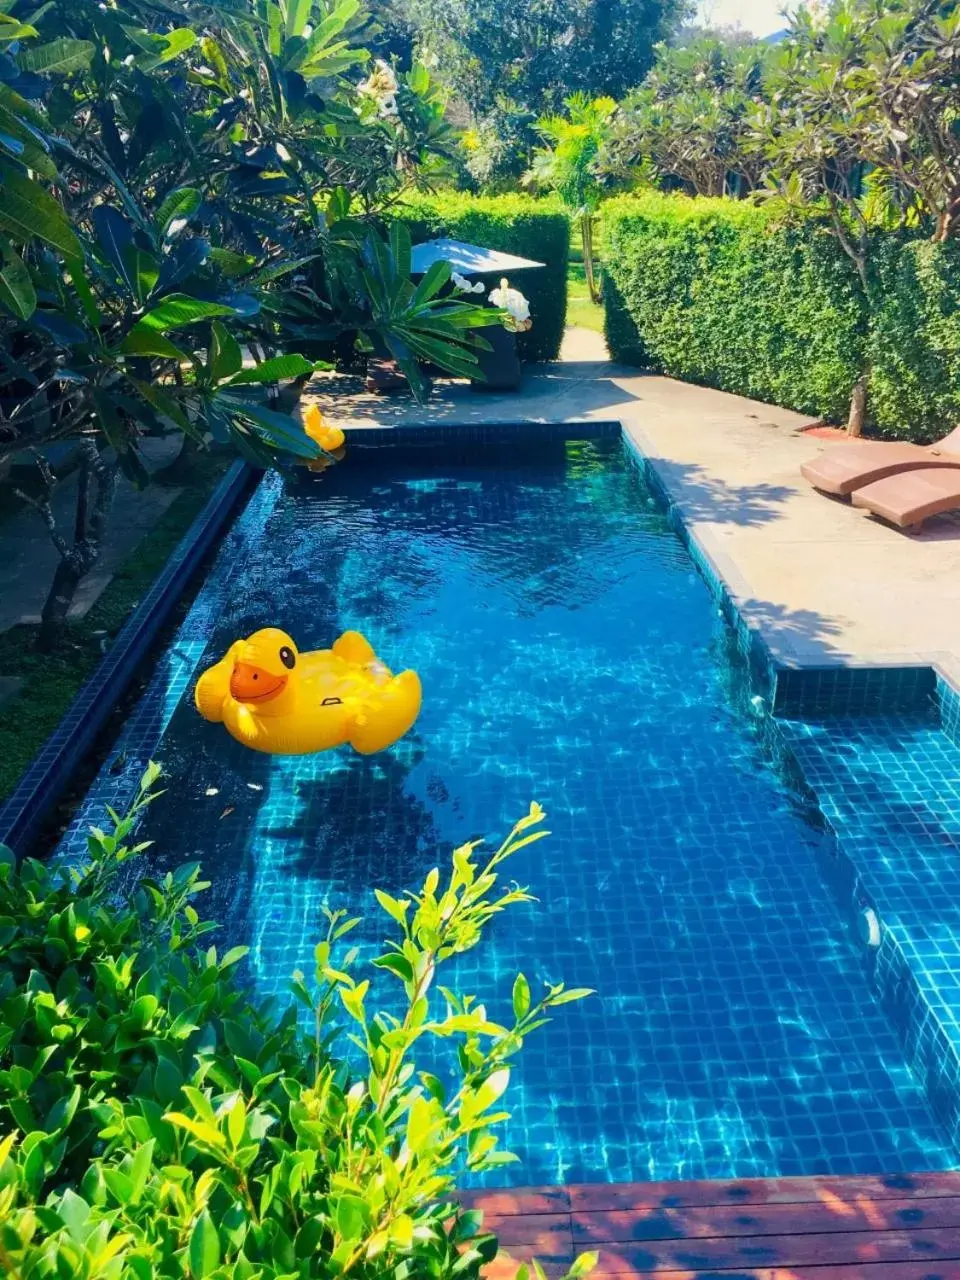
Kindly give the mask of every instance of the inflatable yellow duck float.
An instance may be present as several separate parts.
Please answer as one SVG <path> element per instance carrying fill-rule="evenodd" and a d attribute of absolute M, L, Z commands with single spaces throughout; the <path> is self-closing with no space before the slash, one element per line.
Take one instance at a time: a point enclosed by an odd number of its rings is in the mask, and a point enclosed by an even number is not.
<path fill-rule="evenodd" d="M 224 724 L 231 735 L 245 746 L 264 753 L 287 755 L 315 753 L 347 743 L 363 755 L 386 749 L 404 735 L 416 721 L 422 703 L 419 675 L 409 669 L 395 676 L 378 658 L 367 640 L 354 630 L 343 633 L 330 649 L 300 653 L 291 637 L 278 628 L 265 628 L 235 642 L 221 660 L 202 674 L 195 688 L 195 706 L 206 720 Z"/>
<path fill-rule="evenodd" d="M 303 417 L 304 430 L 308 437 L 323 449 L 325 453 L 339 462 L 345 454 L 345 434 L 342 429 L 326 422 L 317 404 L 312 404 L 306 410 Z M 321 456 L 306 462 L 307 468 L 318 473 L 331 465 L 330 457 Z"/>

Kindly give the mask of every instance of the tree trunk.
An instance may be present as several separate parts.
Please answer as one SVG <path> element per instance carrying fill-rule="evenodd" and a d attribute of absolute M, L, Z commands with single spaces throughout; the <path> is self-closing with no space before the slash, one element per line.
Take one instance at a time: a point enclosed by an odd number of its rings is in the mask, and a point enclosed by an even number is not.
<path fill-rule="evenodd" d="M 859 437 L 862 433 L 866 412 L 868 374 L 864 372 L 853 387 L 847 425 L 847 433 L 852 437 Z"/>
<path fill-rule="evenodd" d="M 189 478 L 192 472 L 195 460 L 203 451 L 203 446 L 195 437 L 184 433 L 182 439 L 181 447 L 173 461 L 154 474 L 153 479 L 163 484 L 176 484 Z"/>
<path fill-rule="evenodd" d="M 585 275 L 591 300 L 596 304 L 601 304 L 602 296 L 596 277 L 593 247 L 593 216 L 589 213 L 585 213 L 580 216 Z"/>
<path fill-rule="evenodd" d="M 106 462 L 93 440 L 84 440 L 80 447 L 81 455 L 73 545 L 69 545 L 57 529 L 49 497 L 37 504 L 61 558 L 42 611 L 37 647 L 40 652 L 47 653 L 55 649 L 63 637 L 70 609 L 80 584 L 99 559 L 103 534 L 114 500 L 119 477 L 118 464 Z M 95 492 L 91 505 L 91 490 L 94 486 Z"/>

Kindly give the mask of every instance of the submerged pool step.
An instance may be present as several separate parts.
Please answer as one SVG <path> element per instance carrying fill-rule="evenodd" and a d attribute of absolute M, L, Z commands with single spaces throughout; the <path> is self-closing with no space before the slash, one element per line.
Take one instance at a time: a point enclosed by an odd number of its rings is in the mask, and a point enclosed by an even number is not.
<path fill-rule="evenodd" d="M 947 1122 L 954 1147 L 960 1147 L 960 746 L 929 717 L 870 717 L 831 717 L 817 722 L 782 721 L 778 724 L 857 878 L 853 910 L 875 911 L 881 925 L 875 975 L 885 1005 L 908 1049 L 910 1059 L 941 1119 Z"/>

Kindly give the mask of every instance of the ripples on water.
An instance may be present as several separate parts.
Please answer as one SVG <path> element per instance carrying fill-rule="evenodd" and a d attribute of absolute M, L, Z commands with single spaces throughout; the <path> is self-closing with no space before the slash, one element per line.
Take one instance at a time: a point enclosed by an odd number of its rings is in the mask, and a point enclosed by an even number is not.
<path fill-rule="evenodd" d="M 556 440 L 523 447 L 357 449 L 323 479 L 293 478 L 250 562 L 238 566 L 208 656 L 261 625 L 281 625 L 306 649 L 325 646 L 345 627 L 364 631 L 387 663 L 421 672 L 425 705 L 416 729 L 399 746 L 370 759 L 342 750 L 289 761 L 255 755 L 181 706 L 160 752 L 177 798 L 154 809 L 151 834 L 166 863 L 199 857 L 214 881 L 211 912 L 252 945 L 261 990 L 281 993 L 294 967 L 309 968 L 324 902 L 368 915 L 358 940 L 369 951 L 385 934 L 370 891 L 416 886 L 455 842 L 504 831 L 536 798 L 547 808 L 552 837 L 518 854 L 512 873 L 541 899 L 495 922 L 484 945 L 460 959 L 452 981 L 505 1010 L 514 973 L 598 989 L 598 997 L 566 1009 L 524 1049 L 507 1139 L 524 1163 L 501 1170 L 499 1181 L 619 1180 L 920 1169 L 951 1164 L 893 1036 L 876 1007 L 817 868 L 829 837 L 804 817 L 804 803 L 768 769 L 734 694 L 741 684 L 715 604 L 618 441 Z"/>

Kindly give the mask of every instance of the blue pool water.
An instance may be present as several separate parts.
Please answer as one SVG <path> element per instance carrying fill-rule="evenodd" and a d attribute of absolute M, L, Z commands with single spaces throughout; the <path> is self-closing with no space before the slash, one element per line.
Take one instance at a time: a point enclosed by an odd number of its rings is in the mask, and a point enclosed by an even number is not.
<path fill-rule="evenodd" d="M 416 886 L 456 843 L 485 834 L 499 837 L 535 798 L 548 812 L 551 838 L 518 853 L 511 873 L 541 899 L 497 919 L 483 944 L 457 961 L 453 984 L 483 996 L 494 1016 L 506 1009 L 514 975 L 596 988 L 598 996 L 565 1009 L 529 1042 L 518 1062 L 505 1141 L 522 1159 L 497 1178 L 531 1183 L 913 1170 L 949 1167 L 954 1161 L 867 981 L 865 966 L 826 886 L 834 850 L 820 815 L 769 766 L 747 715 L 731 639 L 713 599 L 619 439 L 551 439 L 525 443 L 351 448 L 347 462 L 320 478 L 289 479 L 252 554 L 237 565 L 220 601 L 205 660 L 218 658 L 235 637 L 270 623 L 287 629 L 304 649 L 326 646 L 344 628 L 362 629 L 388 664 L 421 672 L 425 706 L 413 733 L 385 754 L 363 759 L 346 748 L 311 758 L 274 759 L 248 752 L 181 702 L 156 753 L 172 776 L 171 796 L 151 811 L 149 831 L 164 866 L 199 857 L 214 885 L 208 910 L 251 946 L 258 988 L 282 994 L 295 967 L 309 969 L 324 904 L 365 913 L 360 945 L 375 946 L 386 932 L 371 892 Z"/>

